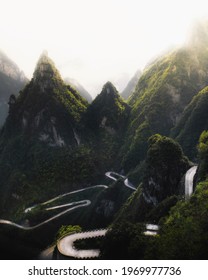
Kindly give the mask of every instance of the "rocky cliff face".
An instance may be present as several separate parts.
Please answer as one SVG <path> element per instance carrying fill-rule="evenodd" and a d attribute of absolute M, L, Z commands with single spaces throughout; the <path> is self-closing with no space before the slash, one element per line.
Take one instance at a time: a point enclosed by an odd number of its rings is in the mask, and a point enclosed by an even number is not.
<path fill-rule="evenodd" d="M 149 140 L 149 146 L 146 161 L 146 169 L 144 178 L 143 183 L 143 196 L 146 202 L 154 205 L 155 206 L 168 197 L 180 194 L 180 182 L 185 173 L 189 169 L 189 164 L 188 159 L 185 157 L 179 144 L 170 138 L 159 135 L 153 135 Z"/>

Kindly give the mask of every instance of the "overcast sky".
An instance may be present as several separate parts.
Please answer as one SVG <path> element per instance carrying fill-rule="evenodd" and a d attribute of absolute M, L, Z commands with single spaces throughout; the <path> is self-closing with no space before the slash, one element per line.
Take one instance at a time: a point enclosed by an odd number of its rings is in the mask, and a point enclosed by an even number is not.
<path fill-rule="evenodd" d="M 0 48 L 24 71 L 29 79 L 32 75 L 37 61 L 43 50 L 47 50 L 63 77 L 75 78 L 94 96 L 100 92 L 102 85 L 110 79 L 121 91 L 137 69 L 142 69 L 150 59 L 168 48 L 182 44 L 186 38 L 187 31 L 194 20 L 198 18 L 207 16 L 208 10 L 208 1 L 202 0 L 98 0 L 0 0 Z"/>

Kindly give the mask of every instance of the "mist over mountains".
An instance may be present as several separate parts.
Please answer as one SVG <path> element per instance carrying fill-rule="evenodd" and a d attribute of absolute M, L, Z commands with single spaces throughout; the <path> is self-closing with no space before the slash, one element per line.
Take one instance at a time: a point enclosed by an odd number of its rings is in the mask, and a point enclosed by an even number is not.
<path fill-rule="evenodd" d="M 0 236 L 7 241 L 6 245 L 0 242 L 1 251 L 13 258 L 9 244 L 14 235 L 18 236 L 16 245 L 24 244 L 22 251 L 16 253 L 15 258 L 36 258 L 41 251 L 54 242 L 57 236 L 62 236 L 72 231 L 73 226 L 79 225 L 83 231 L 101 228 L 108 228 L 107 235 L 96 244 L 101 251 L 100 258 L 111 259 L 206 259 L 208 255 L 207 246 L 207 214 L 208 137 L 207 107 L 208 81 L 208 34 L 206 25 L 199 25 L 194 32 L 188 44 L 163 55 L 147 65 L 143 72 L 138 71 L 121 94 L 109 80 L 105 83 L 99 95 L 93 101 L 90 96 L 78 83 L 71 79 L 63 80 L 55 64 L 45 51 L 39 58 L 31 80 L 27 81 L 21 71 L 6 57 L 2 54 L 0 69 L 3 88 L 1 92 L 2 104 L 9 103 L 8 117 L 0 133 Z M 187 170 L 196 165 L 197 170 L 193 177 L 193 194 L 187 200 L 186 187 Z M 156 235 L 144 235 L 146 224 L 160 225 Z M 73 207 L 60 215 L 59 210 L 66 207 Z M 53 257 L 62 255 L 55 249 Z M 12 85 L 13 81 L 19 81 L 19 87 Z M 180 240 L 176 245 L 175 240 Z"/>
<path fill-rule="evenodd" d="M 135 74 L 128 83 L 122 92 L 121 95 L 126 101 L 134 91 L 138 82 L 140 77 L 141 77 L 142 72 L 139 70 L 137 70 Z"/>

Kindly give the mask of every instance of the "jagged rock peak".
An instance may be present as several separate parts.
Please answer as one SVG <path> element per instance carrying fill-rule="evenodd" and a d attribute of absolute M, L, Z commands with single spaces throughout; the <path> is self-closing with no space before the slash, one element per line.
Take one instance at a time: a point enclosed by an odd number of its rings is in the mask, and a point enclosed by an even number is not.
<path fill-rule="evenodd" d="M 36 66 L 33 76 L 34 81 L 43 81 L 52 80 L 52 78 L 58 78 L 56 79 L 63 81 L 59 72 L 56 68 L 54 63 L 50 57 L 49 58 L 48 53 L 45 49 L 41 55 Z"/>
<path fill-rule="evenodd" d="M 118 95 L 118 92 L 116 88 L 112 83 L 108 81 L 103 87 L 102 90 L 101 94 L 112 95 Z"/>

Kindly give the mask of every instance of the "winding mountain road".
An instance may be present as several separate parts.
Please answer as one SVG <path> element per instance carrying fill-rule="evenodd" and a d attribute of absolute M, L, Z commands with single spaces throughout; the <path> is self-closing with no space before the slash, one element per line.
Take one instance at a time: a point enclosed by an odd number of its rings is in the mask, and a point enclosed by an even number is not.
<path fill-rule="evenodd" d="M 86 207 L 90 205 L 92 201 L 88 200 L 82 200 L 80 201 L 72 202 L 64 204 L 45 208 L 44 210 L 48 211 L 56 209 L 62 209 L 60 208 L 70 207 L 63 211 L 44 221 L 36 225 L 32 226 L 26 226 L 18 224 L 8 220 L 0 219 L 0 224 L 3 224 L 10 225 L 17 228 L 24 230 L 32 230 L 42 226 L 60 217 L 65 214 L 82 207 Z M 90 189 L 99 188 L 108 188 L 108 186 L 104 185 L 98 185 L 87 188 L 84 188 L 74 191 L 59 195 L 51 199 L 39 204 L 34 205 L 29 207 L 24 210 L 24 213 L 27 213 L 31 211 L 40 206 L 44 206 L 49 204 L 60 199 L 69 195 L 78 193 L 83 192 Z M 135 190 L 135 189 L 130 183 L 126 177 L 114 172 L 107 172 L 105 175 L 115 181 L 119 180 L 118 179 L 114 177 L 116 176 L 125 179 L 124 183 L 127 187 Z"/>
<path fill-rule="evenodd" d="M 91 201 L 89 200 L 82 200 L 82 201 L 71 203 L 71 205 L 76 205 L 76 206 L 73 207 L 65 210 L 58 214 L 34 226 L 23 226 L 8 220 L 6 220 L 0 219 L 0 224 L 5 224 L 10 225 L 23 230 L 33 230 L 42 226 L 50 222 L 51 221 L 56 219 L 67 213 L 72 211 L 78 208 L 82 207 L 86 207 L 90 205 L 91 203 Z M 80 204 L 78 205 L 76 204 Z"/>
<path fill-rule="evenodd" d="M 185 179 L 185 200 L 188 200 L 192 194 L 193 192 L 193 183 L 194 177 L 196 173 L 197 169 L 198 166 L 194 166 L 192 167 L 186 172 Z"/>
<path fill-rule="evenodd" d="M 133 190 L 137 190 L 136 189 L 133 185 L 134 184 L 130 183 L 129 179 L 126 177 L 122 175 L 115 172 L 109 171 L 110 172 L 106 172 L 105 175 L 107 177 L 115 181 L 119 180 L 115 177 L 119 177 L 126 180 L 124 180 L 124 185 L 129 188 Z"/>
<path fill-rule="evenodd" d="M 65 204 L 50 207 L 43 209 L 47 211 L 48 211 L 60 208 L 69 207 L 69 206 L 71 207 L 67 209 L 42 222 L 34 226 L 24 226 L 13 222 L 8 220 L 0 219 L 0 224 L 3 224 L 10 225 L 17 228 L 24 230 L 33 230 L 42 226 L 76 209 L 89 206 L 91 204 L 91 200 L 79 200 L 81 201 L 72 202 Z M 24 210 L 25 214 L 39 206 L 47 205 L 48 204 L 68 195 L 85 191 L 90 189 L 97 188 L 108 188 L 108 186 L 102 185 L 96 185 L 96 186 L 85 188 L 70 192 L 60 195 L 42 203 L 32 206 Z"/>
<path fill-rule="evenodd" d="M 157 235 L 160 228 L 158 225 L 154 224 L 146 224 L 146 232 L 145 230 L 144 235 L 153 236 Z"/>
<path fill-rule="evenodd" d="M 100 251 L 98 250 L 77 250 L 73 245 L 76 240 L 88 238 L 94 238 L 99 236 L 103 236 L 107 233 L 107 229 L 105 229 L 105 230 L 79 233 L 66 236 L 60 240 L 58 242 L 57 246 L 60 253 L 66 256 L 70 256 L 76 258 L 92 258 L 99 257 Z M 185 178 L 185 190 L 186 198 L 188 199 L 193 192 L 193 183 L 194 175 L 196 174 L 197 166 L 193 166 L 193 167 L 189 169 L 186 173 Z M 107 172 L 106 171 L 105 176 L 115 181 L 119 180 L 115 177 L 120 177 L 124 179 L 124 185 L 134 190 L 136 190 L 136 188 L 129 182 L 128 178 L 124 177 L 124 176 L 114 172 Z M 157 235 L 159 230 L 159 226 L 154 224 L 146 224 L 146 231 L 144 231 L 144 235 L 151 236 L 153 236 Z"/>
<path fill-rule="evenodd" d="M 87 232 L 78 233 L 66 236 L 59 240 L 57 244 L 58 249 L 60 253 L 67 256 L 71 256 L 75 258 L 94 258 L 99 256 L 100 252 L 98 249 L 88 250 L 76 250 L 73 244 L 76 240 L 89 238 L 93 238 L 106 235 L 107 229 L 102 229 L 104 230 L 99 230 Z M 67 213 L 79 208 L 89 206 L 92 202 L 89 200 L 82 200 L 54 206 L 45 208 L 44 210 L 48 211 L 61 208 L 70 207 L 65 210 L 42 222 L 34 226 L 23 226 L 8 220 L 0 219 L 0 224 L 6 224 L 24 230 L 32 230 L 50 222 L 51 221 L 58 218 Z M 49 200 L 39 204 L 30 207 L 25 209 L 24 212 L 27 213 L 39 206 L 47 205 L 68 195 L 85 191 L 89 189 L 98 188 L 109 188 L 105 185 L 97 185 L 87 188 L 85 188 L 63 194 L 55 197 Z M 197 166 L 193 166 L 186 172 L 185 179 L 185 198 L 188 200 L 193 192 L 193 183 L 194 175 L 196 174 Z M 129 182 L 128 178 L 122 175 L 115 172 L 110 171 L 105 173 L 105 176 L 113 180 L 113 181 L 117 181 L 119 177 L 124 179 L 124 185 L 133 190 L 137 189 Z M 143 233 L 146 235 L 156 235 L 159 229 L 158 225 L 146 224 L 146 231 Z"/>
<path fill-rule="evenodd" d="M 89 188 L 84 188 L 74 191 L 69 192 L 64 194 L 59 195 L 49 200 L 42 203 L 38 204 L 35 205 L 25 209 L 24 212 L 26 213 L 30 211 L 36 207 L 39 206 L 46 205 L 55 201 L 66 196 L 77 193 L 85 191 L 90 189 L 99 188 L 108 188 L 108 186 L 104 185 L 95 185 L 97 186 L 87 187 Z"/>
<path fill-rule="evenodd" d="M 101 236 L 103 236 L 107 233 L 107 229 L 103 229 L 105 230 L 98 230 L 89 232 L 85 232 L 68 235 L 58 241 L 57 246 L 58 249 L 60 253 L 66 256 L 68 256 L 76 258 L 92 258 L 99 257 L 100 252 L 101 251 L 97 249 L 89 250 L 79 250 L 75 249 L 74 245 L 73 245 L 76 240 L 89 238 L 93 238 Z M 112 171 L 110 171 L 105 173 L 105 176 L 113 180 L 113 181 L 117 181 L 119 177 L 126 180 L 124 180 L 124 185 L 129 188 L 135 190 L 137 189 L 129 182 L 129 179 L 122 175 Z M 151 235 L 156 234 L 151 231 Z M 148 235 L 148 232 L 146 232 L 146 235 Z"/>
<path fill-rule="evenodd" d="M 99 249 L 81 250 L 79 250 L 75 249 L 74 244 L 75 241 L 78 240 L 90 238 L 105 236 L 107 229 L 102 229 L 104 230 L 100 230 L 85 232 L 77 233 L 65 236 L 60 240 L 58 241 L 57 246 L 58 249 L 61 254 L 67 256 L 71 256 L 71 257 L 84 259 L 85 258 L 94 258 L 99 257 L 100 251 Z"/>
<path fill-rule="evenodd" d="M 115 181 L 119 180 L 118 179 L 118 178 L 115 177 L 119 177 L 125 179 L 126 177 L 115 172 L 111 171 L 108 172 L 107 173 L 106 171 L 105 176 Z"/>

